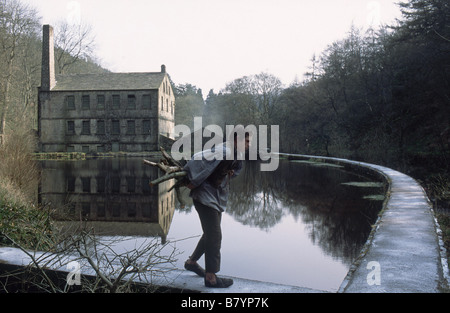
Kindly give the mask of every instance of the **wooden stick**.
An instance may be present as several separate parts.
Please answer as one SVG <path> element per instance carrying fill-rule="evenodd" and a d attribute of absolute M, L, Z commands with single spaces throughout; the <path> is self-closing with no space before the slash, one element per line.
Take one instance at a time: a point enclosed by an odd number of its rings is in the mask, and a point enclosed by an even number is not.
<path fill-rule="evenodd" d="M 180 207 L 184 208 L 185 204 L 182 198 L 180 187 L 186 186 L 188 181 L 185 177 L 187 176 L 187 172 L 183 170 L 183 168 L 181 164 L 175 160 L 167 153 L 163 147 L 160 147 L 160 150 L 164 158 L 158 163 L 157 163 L 143 159 L 143 163 L 152 166 L 157 167 L 166 173 L 165 175 L 154 180 L 150 182 L 149 186 L 154 186 L 171 179 L 176 179 L 177 181 L 175 183 L 168 191 L 169 192 L 173 189 L 175 189 L 177 198 L 180 203 Z"/>
<path fill-rule="evenodd" d="M 183 171 L 179 171 L 177 172 L 173 172 L 169 174 L 167 174 L 154 180 L 150 182 L 150 185 L 153 186 L 165 181 L 169 180 L 173 178 L 177 178 L 178 179 L 187 176 L 187 172 Z"/>
<path fill-rule="evenodd" d="M 164 171 L 167 175 L 168 174 L 175 172 L 182 171 L 181 167 L 177 166 L 168 166 L 162 163 L 163 162 L 157 163 L 143 159 L 145 160 L 143 160 L 144 164 L 145 164 L 157 167 Z"/>
<path fill-rule="evenodd" d="M 167 153 L 163 147 L 160 147 L 160 150 L 165 159 L 168 161 L 169 165 L 173 166 L 182 167 L 180 163 L 175 160 Z"/>

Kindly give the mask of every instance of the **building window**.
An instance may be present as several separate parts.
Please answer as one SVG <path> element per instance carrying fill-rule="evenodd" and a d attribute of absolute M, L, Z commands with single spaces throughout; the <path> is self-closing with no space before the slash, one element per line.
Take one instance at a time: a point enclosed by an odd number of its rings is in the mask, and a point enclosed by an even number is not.
<path fill-rule="evenodd" d="M 75 135 L 75 122 L 73 121 L 67 121 L 67 135 Z"/>
<path fill-rule="evenodd" d="M 90 214 L 90 203 L 88 202 L 82 202 L 81 207 L 82 212 L 81 212 L 83 217 L 88 217 Z"/>
<path fill-rule="evenodd" d="M 89 146 L 82 146 L 82 152 L 85 153 L 89 153 L 90 151 L 90 150 Z"/>
<path fill-rule="evenodd" d="M 148 177 L 142 177 L 141 181 L 142 189 L 142 193 L 145 194 L 150 194 L 151 192 L 150 181 L 152 180 Z"/>
<path fill-rule="evenodd" d="M 146 218 L 150 218 L 151 216 L 151 207 L 152 207 L 150 203 L 142 203 L 142 217 Z"/>
<path fill-rule="evenodd" d="M 128 202 L 127 205 L 127 213 L 128 217 L 136 217 L 136 203 L 132 202 Z"/>
<path fill-rule="evenodd" d="M 130 193 L 134 193 L 136 188 L 136 182 L 134 177 L 126 177 L 127 187 L 127 191 Z"/>
<path fill-rule="evenodd" d="M 74 177 L 68 177 L 67 182 L 67 191 L 70 192 L 75 192 L 75 186 L 76 178 Z"/>
<path fill-rule="evenodd" d="M 113 120 L 112 123 L 112 127 L 111 134 L 114 135 L 120 135 L 120 121 L 118 120 Z"/>
<path fill-rule="evenodd" d="M 82 96 L 82 109 L 85 110 L 89 110 L 90 108 L 90 97 L 89 95 L 86 95 Z"/>
<path fill-rule="evenodd" d="M 120 211 L 120 204 L 118 203 L 113 203 L 112 206 L 112 217 L 120 217 L 121 214 L 120 213 L 121 209 Z"/>
<path fill-rule="evenodd" d="M 113 95 L 112 98 L 112 103 L 113 109 L 120 109 L 120 95 Z"/>
<path fill-rule="evenodd" d="M 73 96 L 68 96 L 66 97 L 67 109 L 69 110 L 73 110 L 77 109 L 75 107 L 75 97 Z"/>
<path fill-rule="evenodd" d="M 89 135 L 91 134 L 90 127 L 90 122 L 89 120 L 87 121 L 82 121 L 82 130 L 81 135 Z"/>
<path fill-rule="evenodd" d="M 105 135 L 105 121 L 103 120 L 97 120 L 97 135 Z"/>
<path fill-rule="evenodd" d="M 105 203 L 99 202 L 97 204 L 97 217 L 105 217 L 106 213 L 105 207 Z"/>
<path fill-rule="evenodd" d="M 143 120 L 142 129 L 142 133 L 145 135 L 149 135 L 151 132 L 151 121 L 149 120 Z"/>
<path fill-rule="evenodd" d="M 135 122 L 134 120 L 131 120 L 127 121 L 127 135 L 135 135 Z"/>
<path fill-rule="evenodd" d="M 151 109 L 151 96 L 149 95 L 143 95 L 142 100 L 142 108 L 145 109 Z"/>
<path fill-rule="evenodd" d="M 136 107 L 136 96 L 134 95 L 128 95 L 128 99 L 127 106 L 128 109 L 135 109 Z"/>
<path fill-rule="evenodd" d="M 120 191 L 120 177 L 112 177 L 111 182 L 111 189 L 112 193 L 119 193 Z"/>
<path fill-rule="evenodd" d="M 105 96 L 103 95 L 97 95 L 97 109 L 105 109 Z"/>
<path fill-rule="evenodd" d="M 105 177 L 101 176 L 100 176 L 96 178 L 97 184 L 97 193 L 104 193 L 106 189 L 105 187 L 106 185 L 106 181 Z"/>
<path fill-rule="evenodd" d="M 90 193 L 91 191 L 91 182 L 90 177 L 83 177 L 81 178 L 82 184 L 82 191 L 85 192 Z"/>
<path fill-rule="evenodd" d="M 161 98 L 161 111 L 165 110 L 164 109 L 164 100 L 162 96 Z"/>

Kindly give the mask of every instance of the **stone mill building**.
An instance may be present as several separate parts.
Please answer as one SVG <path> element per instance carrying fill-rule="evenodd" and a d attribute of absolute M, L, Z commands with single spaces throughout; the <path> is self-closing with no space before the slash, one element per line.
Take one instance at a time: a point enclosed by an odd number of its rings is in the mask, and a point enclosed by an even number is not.
<path fill-rule="evenodd" d="M 81 74 L 55 75 L 55 67 L 53 29 L 50 25 L 43 25 L 43 41 L 41 85 L 39 91 L 38 127 L 41 152 L 81 152 L 90 153 L 113 152 L 142 152 L 158 150 L 163 141 L 168 138 L 173 139 L 175 104 L 175 99 L 165 66 L 161 66 L 161 72 Z"/>

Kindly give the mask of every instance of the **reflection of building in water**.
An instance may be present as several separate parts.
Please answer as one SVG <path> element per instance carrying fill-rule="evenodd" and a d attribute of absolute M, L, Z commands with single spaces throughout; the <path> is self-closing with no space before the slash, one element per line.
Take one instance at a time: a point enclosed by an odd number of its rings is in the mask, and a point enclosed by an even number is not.
<path fill-rule="evenodd" d="M 40 196 L 43 203 L 47 203 L 58 212 L 57 218 L 64 221 L 85 219 L 95 230 L 97 234 L 116 235 L 159 236 L 164 240 L 169 230 L 175 207 L 174 191 L 166 192 L 174 184 L 173 180 L 165 182 L 154 187 L 149 187 L 149 182 L 159 176 L 158 169 L 143 165 L 141 159 L 104 159 L 73 162 L 45 161 L 42 167 Z"/>

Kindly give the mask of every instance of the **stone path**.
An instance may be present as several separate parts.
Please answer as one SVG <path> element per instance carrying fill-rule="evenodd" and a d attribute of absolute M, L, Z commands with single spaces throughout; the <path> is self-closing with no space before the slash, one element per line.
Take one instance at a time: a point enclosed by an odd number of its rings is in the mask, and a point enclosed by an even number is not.
<path fill-rule="evenodd" d="M 341 288 L 341 292 L 358 292 L 378 293 L 382 292 L 395 293 L 429 293 L 440 292 L 440 287 L 446 284 L 448 277 L 448 265 L 445 259 L 445 250 L 442 245 L 437 234 L 438 226 L 425 193 L 421 186 L 412 178 L 399 172 L 386 168 L 370 165 L 366 165 L 383 172 L 391 182 L 390 198 L 378 223 L 372 239 L 367 245 L 367 250 L 349 273 Z"/>

